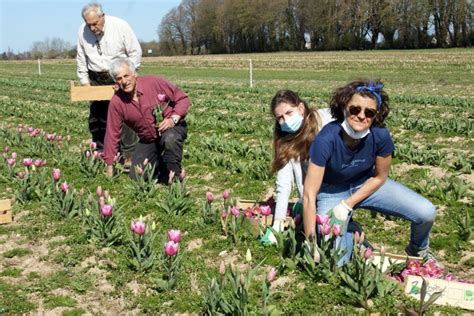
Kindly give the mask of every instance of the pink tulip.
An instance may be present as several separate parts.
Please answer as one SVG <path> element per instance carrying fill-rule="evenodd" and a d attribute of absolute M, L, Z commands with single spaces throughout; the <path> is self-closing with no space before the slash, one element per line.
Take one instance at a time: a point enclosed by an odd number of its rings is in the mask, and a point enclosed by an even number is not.
<path fill-rule="evenodd" d="M 269 272 L 268 271 L 267 277 L 267 281 L 271 283 L 275 278 L 276 274 L 276 271 L 274 267 L 273 266 Z"/>
<path fill-rule="evenodd" d="M 224 209 L 221 214 L 221 218 L 224 219 L 226 219 L 228 214 L 227 213 Z"/>
<path fill-rule="evenodd" d="M 97 146 L 96 142 L 91 142 L 89 146 L 91 150 L 94 150 L 92 151 L 96 150 Z"/>
<path fill-rule="evenodd" d="M 181 241 L 181 234 L 180 230 L 172 230 L 168 231 L 168 240 L 173 242 L 178 243 Z"/>
<path fill-rule="evenodd" d="M 91 153 L 88 149 L 85 154 L 85 155 L 88 159 L 91 155 Z"/>
<path fill-rule="evenodd" d="M 104 204 L 106 205 L 102 206 L 101 211 L 101 215 L 105 217 L 110 217 L 112 214 L 112 206 L 108 204 Z"/>
<path fill-rule="evenodd" d="M 149 162 L 148 158 L 145 158 L 144 162 L 143 163 L 144 168 Z"/>
<path fill-rule="evenodd" d="M 371 257 L 372 253 L 372 248 L 368 247 L 365 252 L 364 254 L 364 258 L 367 259 L 369 259 Z"/>
<path fill-rule="evenodd" d="M 18 172 L 17 176 L 19 177 L 17 178 L 24 179 L 25 177 L 25 173 L 23 172 Z"/>
<path fill-rule="evenodd" d="M 444 276 L 444 280 L 451 281 L 453 281 L 457 278 L 451 273 L 449 273 Z"/>
<path fill-rule="evenodd" d="M 40 159 L 36 159 L 33 164 L 34 164 L 34 166 L 38 168 L 42 166 L 42 161 Z"/>
<path fill-rule="evenodd" d="M 33 162 L 31 158 L 25 158 L 23 161 L 23 165 L 26 167 L 30 167 L 31 166 Z"/>
<path fill-rule="evenodd" d="M 332 229 L 334 236 L 339 236 L 341 233 L 341 226 L 337 224 L 334 224 L 332 228 Z"/>
<path fill-rule="evenodd" d="M 16 159 L 17 157 L 17 153 L 16 152 L 12 152 L 11 157 L 12 159 Z"/>
<path fill-rule="evenodd" d="M 67 193 L 69 188 L 69 187 L 67 183 L 68 182 L 63 182 L 62 184 L 61 182 L 60 189 L 65 193 Z"/>
<path fill-rule="evenodd" d="M 221 261 L 220 264 L 219 269 L 219 273 L 222 275 L 226 274 L 225 273 L 225 265 L 224 261 Z"/>
<path fill-rule="evenodd" d="M 131 228 L 132 232 L 133 232 L 138 235 L 142 235 L 145 233 L 146 227 L 145 223 L 142 221 L 141 220 L 135 221 L 132 220 L 131 223 Z"/>
<path fill-rule="evenodd" d="M 300 216 L 302 215 L 298 214 L 294 217 L 294 222 L 296 226 L 300 224 L 301 222 L 302 217 Z"/>
<path fill-rule="evenodd" d="M 359 243 L 360 239 L 360 235 L 358 231 L 357 230 L 354 234 L 354 239 L 356 243 Z"/>
<path fill-rule="evenodd" d="M 47 134 L 46 137 L 47 140 L 50 141 L 54 141 L 55 137 L 55 135 L 53 134 Z"/>
<path fill-rule="evenodd" d="M 164 249 L 167 256 L 171 257 L 177 254 L 179 248 L 179 244 L 171 240 L 172 241 L 169 241 L 165 244 Z"/>
<path fill-rule="evenodd" d="M 208 191 L 206 194 L 206 197 L 208 202 L 212 202 L 214 200 L 214 196 L 213 193 Z"/>
<path fill-rule="evenodd" d="M 267 216 L 271 214 L 271 210 L 270 206 L 261 206 L 260 209 L 261 213 L 263 216 Z"/>
<path fill-rule="evenodd" d="M 8 153 L 10 151 L 10 147 L 9 146 L 5 146 L 4 149 L 4 153 Z"/>
<path fill-rule="evenodd" d="M 11 167 L 15 164 L 15 159 L 10 158 L 8 159 L 7 160 L 7 164 L 10 168 Z"/>
<path fill-rule="evenodd" d="M 101 185 L 100 187 L 99 185 L 96 189 L 96 194 L 98 197 L 102 196 L 102 191 L 103 193 L 102 189 Z"/>
<path fill-rule="evenodd" d="M 53 179 L 55 182 L 59 181 L 60 177 L 61 177 L 61 173 L 60 169 L 55 169 L 57 168 L 53 169 L 52 174 Z"/>
<path fill-rule="evenodd" d="M 235 206 L 234 205 L 231 209 L 231 212 L 234 217 L 235 217 L 239 216 L 240 212 L 239 208 Z"/>
<path fill-rule="evenodd" d="M 20 133 L 24 132 L 23 131 L 23 127 L 21 124 L 17 126 L 17 131 Z"/>
<path fill-rule="evenodd" d="M 100 207 L 103 207 L 105 204 L 105 198 L 102 196 L 100 196 L 98 202 Z"/>
<path fill-rule="evenodd" d="M 143 173 L 143 169 L 139 166 L 137 166 L 137 171 L 136 172 L 139 177 L 141 177 Z"/>
<path fill-rule="evenodd" d="M 328 224 L 324 224 L 320 226 L 320 230 L 322 235 L 329 235 L 331 231 L 331 227 Z"/>
<path fill-rule="evenodd" d="M 97 158 L 99 155 L 98 151 L 96 151 L 94 150 L 92 155 L 93 155 L 94 158 Z"/>
<path fill-rule="evenodd" d="M 317 224 L 321 225 L 326 224 L 328 224 L 330 219 L 330 216 L 326 214 L 322 215 L 321 214 L 317 214 L 316 216 L 316 220 Z"/>
<path fill-rule="evenodd" d="M 183 168 L 182 168 L 180 176 L 181 179 L 184 179 L 185 178 L 187 174 L 185 169 Z"/>
<path fill-rule="evenodd" d="M 32 127 L 28 127 L 27 130 L 30 134 L 31 133 L 34 131 L 34 128 Z"/>
<path fill-rule="evenodd" d="M 223 194 L 222 195 L 224 200 L 227 200 L 229 196 L 229 190 L 224 190 Z"/>
<path fill-rule="evenodd" d="M 160 103 L 164 103 L 166 100 L 166 95 L 164 94 L 158 94 L 157 97 L 158 102 Z"/>

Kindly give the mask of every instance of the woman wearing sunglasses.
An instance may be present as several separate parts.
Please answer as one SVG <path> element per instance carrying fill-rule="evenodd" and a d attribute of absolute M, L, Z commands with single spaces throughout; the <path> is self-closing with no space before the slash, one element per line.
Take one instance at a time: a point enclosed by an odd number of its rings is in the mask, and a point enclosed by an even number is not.
<path fill-rule="evenodd" d="M 389 99 L 380 81 L 357 80 L 335 90 L 330 101 L 330 111 L 335 121 L 325 126 L 315 138 L 310 149 L 310 161 L 306 178 L 304 183 L 303 206 L 304 232 L 307 237 L 315 235 L 316 214 L 331 214 L 331 224 L 340 224 L 343 229 L 338 241 L 347 252 L 339 264 L 346 262 L 350 257 L 353 245 L 352 234 L 346 232 L 346 227 L 354 209 L 362 208 L 405 219 L 411 222 L 410 240 L 405 250 L 408 255 L 423 256 L 429 255 L 429 235 L 436 216 L 436 210 L 432 203 L 408 188 L 388 178 L 394 147 L 389 131 L 385 128 L 384 121 L 389 113 Z"/>

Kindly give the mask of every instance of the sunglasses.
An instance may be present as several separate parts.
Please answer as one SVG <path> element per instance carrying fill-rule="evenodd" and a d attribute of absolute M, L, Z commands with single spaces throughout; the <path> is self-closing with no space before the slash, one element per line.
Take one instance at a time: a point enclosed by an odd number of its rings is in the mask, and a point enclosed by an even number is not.
<path fill-rule="evenodd" d="M 376 116 L 377 112 L 376 110 L 368 108 L 365 108 L 364 111 L 365 117 L 369 118 L 373 118 Z M 349 112 L 350 114 L 355 116 L 358 115 L 361 111 L 362 110 L 360 106 L 350 106 L 349 108 Z"/>

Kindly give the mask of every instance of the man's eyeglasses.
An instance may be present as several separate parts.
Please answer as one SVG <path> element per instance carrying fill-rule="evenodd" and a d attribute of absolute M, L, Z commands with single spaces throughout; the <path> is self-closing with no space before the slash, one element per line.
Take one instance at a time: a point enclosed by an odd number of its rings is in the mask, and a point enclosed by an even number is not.
<path fill-rule="evenodd" d="M 96 40 L 96 47 L 99 54 L 101 57 L 102 53 L 101 47 L 99 41 L 100 40 Z"/>
<path fill-rule="evenodd" d="M 376 116 L 377 112 L 376 110 L 368 108 L 365 108 L 364 111 L 365 117 L 369 118 L 373 118 Z M 361 111 L 362 110 L 360 106 L 350 106 L 349 109 L 349 113 L 352 115 L 357 116 Z"/>

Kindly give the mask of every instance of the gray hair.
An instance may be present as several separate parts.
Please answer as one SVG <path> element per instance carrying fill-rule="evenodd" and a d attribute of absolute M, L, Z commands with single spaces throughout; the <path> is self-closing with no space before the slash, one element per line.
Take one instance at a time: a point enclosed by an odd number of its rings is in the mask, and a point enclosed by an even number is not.
<path fill-rule="evenodd" d="M 119 58 L 114 60 L 113 60 L 110 65 L 109 74 L 114 80 L 115 82 L 115 78 L 118 73 L 123 65 L 127 65 L 130 71 L 135 75 L 136 73 L 136 68 L 134 64 L 130 59 L 124 58 Z"/>
<path fill-rule="evenodd" d="M 104 15 L 104 13 L 102 7 L 99 3 L 93 2 L 92 2 L 85 5 L 82 10 L 82 17 L 84 18 L 86 14 L 90 12 L 90 11 L 94 11 L 99 17 Z"/>

